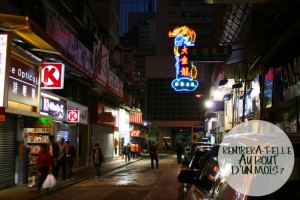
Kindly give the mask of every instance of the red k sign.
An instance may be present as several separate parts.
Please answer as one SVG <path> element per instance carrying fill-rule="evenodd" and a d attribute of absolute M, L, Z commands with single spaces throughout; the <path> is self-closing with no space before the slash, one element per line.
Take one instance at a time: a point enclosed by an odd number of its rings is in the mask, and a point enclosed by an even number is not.
<path fill-rule="evenodd" d="M 67 122 L 79 122 L 79 119 L 80 115 L 79 110 L 67 110 Z"/>
<path fill-rule="evenodd" d="M 41 74 L 41 88 L 44 89 L 63 89 L 64 85 L 64 64 L 60 63 L 42 63 L 41 65 L 42 69 Z"/>

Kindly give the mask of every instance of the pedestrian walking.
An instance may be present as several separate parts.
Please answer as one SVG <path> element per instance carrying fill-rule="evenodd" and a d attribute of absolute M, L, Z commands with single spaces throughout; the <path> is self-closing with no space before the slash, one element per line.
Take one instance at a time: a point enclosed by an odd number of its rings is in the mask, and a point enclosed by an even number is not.
<path fill-rule="evenodd" d="M 48 174 L 52 174 L 52 159 L 47 147 L 47 144 L 43 143 L 40 146 L 41 148 L 38 154 L 36 161 L 36 167 L 38 171 L 39 175 L 38 177 L 37 192 L 40 192 L 40 190 Z"/>
<path fill-rule="evenodd" d="M 124 147 L 123 152 L 123 153 L 125 157 L 125 162 L 130 162 L 130 143 L 129 143 Z"/>
<path fill-rule="evenodd" d="M 57 176 L 58 176 L 60 168 L 62 169 L 62 180 L 66 180 L 66 153 L 65 140 L 62 136 L 62 138 L 60 138 L 59 147 L 60 154 L 58 160 L 56 169 L 57 171 Z"/>
<path fill-rule="evenodd" d="M 130 152 L 133 160 L 134 158 L 135 160 L 136 152 L 136 147 L 135 143 L 131 143 L 130 146 Z"/>
<path fill-rule="evenodd" d="M 76 152 L 75 147 L 71 145 L 70 146 L 70 141 L 66 141 L 65 143 L 66 149 L 66 175 L 67 181 L 72 180 L 74 180 L 73 174 L 72 170 L 74 162 L 75 162 Z"/>
<path fill-rule="evenodd" d="M 178 164 L 181 164 L 182 162 L 182 155 L 184 152 L 184 148 L 181 140 L 179 140 L 175 147 L 175 149 L 177 156 L 177 160 Z"/>
<path fill-rule="evenodd" d="M 134 156 L 139 157 L 140 152 L 140 148 L 139 144 L 136 143 L 135 149 L 136 151 L 136 155 Z"/>
<path fill-rule="evenodd" d="M 158 154 L 158 150 L 156 144 L 153 142 L 152 142 L 149 149 L 151 161 L 151 166 L 153 170 L 154 168 L 153 163 L 155 159 L 156 164 L 156 168 L 159 169 L 158 164 L 159 155 Z"/>
<path fill-rule="evenodd" d="M 104 161 L 104 156 L 102 151 L 101 148 L 100 148 L 98 143 L 96 143 L 94 149 L 93 148 L 92 158 L 95 169 L 96 174 L 95 178 L 99 178 L 100 176 L 100 169 L 101 165 Z"/>
<path fill-rule="evenodd" d="M 59 155 L 60 154 L 59 145 L 54 141 L 54 137 L 53 135 L 49 135 L 49 152 L 51 156 L 52 162 L 52 166 L 54 178 L 55 176 L 56 180 L 58 175 L 57 171 L 58 171 L 57 169 L 58 165 L 57 167 Z"/>

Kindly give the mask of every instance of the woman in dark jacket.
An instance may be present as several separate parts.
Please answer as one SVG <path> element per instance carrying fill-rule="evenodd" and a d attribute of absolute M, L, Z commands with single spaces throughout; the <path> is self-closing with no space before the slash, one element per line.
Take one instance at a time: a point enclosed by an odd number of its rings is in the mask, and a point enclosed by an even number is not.
<path fill-rule="evenodd" d="M 99 178 L 100 176 L 100 169 L 101 165 L 104 160 L 103 154 L 101 148 L 100 149 L 98 142 L 97 144 L 96 142 L 95 147 L 93 151 L 92 158 L 96 173 L 96 174 L 95 178 Z"/>

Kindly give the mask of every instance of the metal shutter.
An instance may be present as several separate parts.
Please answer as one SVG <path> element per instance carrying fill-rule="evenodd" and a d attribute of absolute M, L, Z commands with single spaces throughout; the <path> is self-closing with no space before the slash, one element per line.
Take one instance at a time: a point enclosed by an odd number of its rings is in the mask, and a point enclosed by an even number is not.
<path fill-rule="evenodd" d="M 6 115 L 6 121 L 4 122 L 0 122 L 0 189 L 4 189 L 15 185 L 15 164 L 16 154 L 15 145 L 17 126 L 17 118 L 9 115 Z"/>

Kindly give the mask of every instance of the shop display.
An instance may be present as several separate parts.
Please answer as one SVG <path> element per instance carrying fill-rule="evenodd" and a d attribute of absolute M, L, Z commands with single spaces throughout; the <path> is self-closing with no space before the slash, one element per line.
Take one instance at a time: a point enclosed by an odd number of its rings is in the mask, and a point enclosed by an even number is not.
<path fill-rule="evenodd" d="M 24 138 L 27 144 L 27 167 L 28 183 L 28 187 L 36 187 L 37 181 L 37 175 L 36 160 L 38 154 L 40 150 L 40 144 L 43 143 L 48 143 L 49 140 L 48 137 L 52 129 L 48 128 L 24 128 L 24 132 L 25 138 Z"/>

